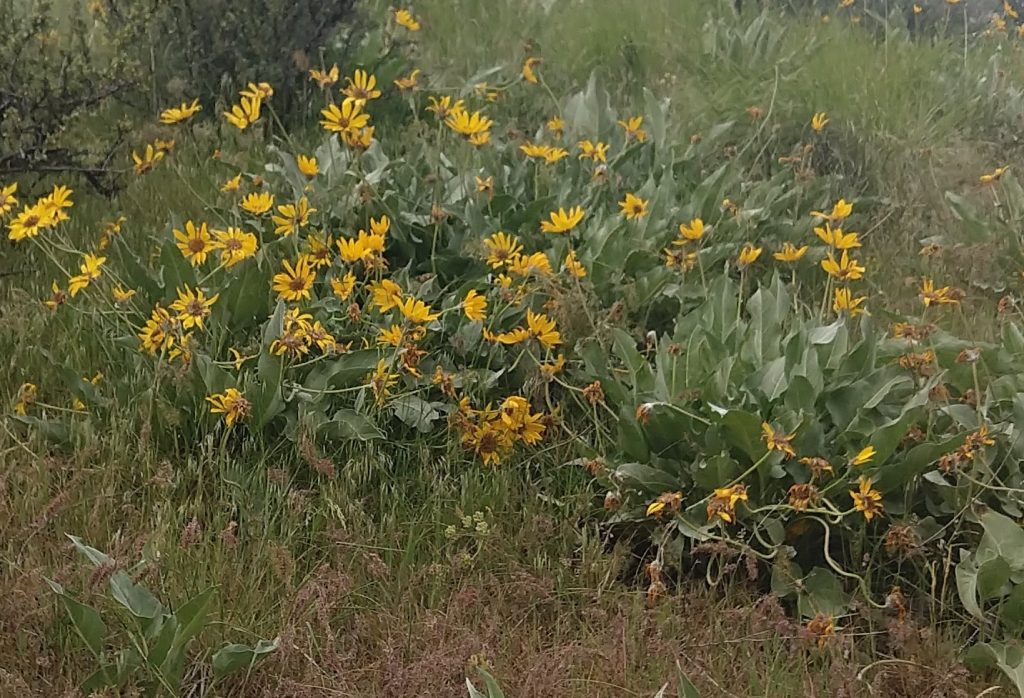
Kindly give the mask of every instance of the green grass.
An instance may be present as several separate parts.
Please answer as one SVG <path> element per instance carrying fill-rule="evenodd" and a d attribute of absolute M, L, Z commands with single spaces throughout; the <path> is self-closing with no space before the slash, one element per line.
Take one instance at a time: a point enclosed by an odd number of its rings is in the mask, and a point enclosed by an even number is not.
<path fill-rule="evenodd" d="M 717 588 L 704 587 L 701 570 L 684 571 L 666 599 L 647 607 L 633 549 L 609 543 L 595 521 L 601 495 L 565 449 L 553 449 L 521 468 L 484 468 L 412 443 L 303 455 L 282 438 L 226 452 L 208 438 L 153 444 L 139 415 L 128 409 L 76 436 L 72 450 L 58 451 L 6 421 L 0 440 L 0 576 L 7 590 L 0 604 L 0 694 L 59 695 L 81 679 L 89 664 L 42 578 L 55 579 L 109 613 L 115 608 L 63 537 L 77 534 L 128 566 L 144 555 L 153 561 L 145 583 L 171 606 L 210 586 L 217 588 L 216 621 L 201 636 L 195 655 L 201 659 L 221 644 L 282 636 L 282 648 L 248 677 L 233 679 L 204 695 L 464 695 L 462 681 L 476 658 L 485 659 L 511 696 L 649 696 L 674 676 L 677 661 L 706 695 L 928 695 L 942 689 L 975 696 L 995 679 L 966 677 L 956 660 L 966 631 L 920 609 L 906 638 L 883 626 L 844 635 L 819 650 L 783 612 L 758 599 L 764 589 L 746 580 L 742 565 Z M 750 167 L 772 172 L 800 139 L 813 112 L 827 111 L 831 120 L 825 167 L 882 222 L 868 233 L 875 292 L 895 309 L 915 302 L 905 280 L 931 269 L 945 281 L 966 286 L 986 269 L 951 255 L 934 262 L 920 259 L 916 243 L 940 228 L 956 228 L 942 200 L 946 189 L 975 195 L 978 174 L 1020 157 L 1013 131 L 1020 108 L 1021 44 L 981 41 L 964 56 L 957 39 L 910 39 L 899 32 L 801 16 L 734 17 L 728 3 L 664 0 L 559 3 L 426 0 L 415 8 L 425 21 L 419 63 L 436 85 L 458 88 L 483 65 L 502 64 L 516 72 L 529 40 L 555 95 L 569 94 L 597 72 L 621 107 L 642 113 L 645 89 L 672 102 L 670 138 L 680 144 L 726 120 L 747 120 L 746 107 L 761 106 L 766 120 L 750 138 Z M 3 248 L 0 308 L 0 398 L 9 404 L 23 381 L 57 384 L 63 379 L 37 349 L 40 341 L 75 365 L 102 363 L 101 344 L 89 340 L 92 322 L 71 312 L 53 318 L 39 306 L 53 272 L 32 250 Z M 128 216 L 141 241 L 165 234 L 167 210 L 195 216 L 229 171 L 197 151 L 174 156 L 195 163 L 185 179 L 167 169 L 134 181 L 114 202 L 80 192 L 70 230 L 77 240 L 94 238 L 106 219 Z M 971 289 L 979 310 L 961 321 L 979 335 L 990 331 L 994 313 L 989 292 Z M 311 467 L 318 456 L 330 458 L 337 475 L 318 476 Z M 210 677 L 191 669 L 186 680 L 198 696 Z M 488 526 L 485 534 L 461 523 L 478 511 Z"/>

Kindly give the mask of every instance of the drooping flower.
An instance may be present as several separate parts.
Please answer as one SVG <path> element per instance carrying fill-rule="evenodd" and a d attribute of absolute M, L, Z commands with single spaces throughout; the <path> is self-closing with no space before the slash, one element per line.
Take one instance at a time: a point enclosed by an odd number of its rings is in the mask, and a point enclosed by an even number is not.
<path fill-rule="evenodd" d="M 176 245 L 184 257 L 189 260 L 191 266 L 199 266 L 205 262 L 209 253 L 214 247 L 206 223 L 202 222 L 197 226 L 192 220 L 185 221 L 184 231 L 179 229 L 173 229 L 173 235 L 176 240 Z"/>
<path fill-rule="evenodd" d="M 762 427 L 762 437 L 769 451 L 777 451 L 783 453 L 786 458 L 794 457 L 796 454 L 791 444 L 796 435 L 795 433 L 786 434 L 784 431 L 777 431 L 767 422 L 763 422 Z"/>
<path fill-rule="evenodd" d="M 808 250 L 808 246 L 803 246 L 799 248 L 795 247 L 791 242 L 785 242 L 781 251 L 773 253 L 773 256 L 776 260 L 787 263 L 793 263 L 800 260 Z"/>
<path fill-rule="evenodd" d="M 27 382 L 20 386 L 13 409 L 15 413 L 22 416 L 26 415 L 29 407 L 36 401 L 38 394 L 38 385 Z"/>
<path fill-rule="evenodd" d="M 528 82 L 536 85 L 539 81 L 535 71 L 536 67 L 542 63 L 542 59 L 537 57 L 527 57 L 522 66 L 521 74 L 522 78 Z"/>
<path fill-rule="evenodd" d="M 920 297 L 925 307 L 929 307 L 934 304 L 955 304 L 959 302 L 958 294 L 950 287 L 946 287 L 936 288 L 932 279 L 926 277 L 922 282 L 920 293 Z"/>
<path fill-rule="evenodd" d="M 853 203 L 846 202 L 845 199 L 841 199 L 834 204 L 830 213 L 826 213 L 819 211 L 812 211 L 810 215 L 817 218 L 826 220 L 831 223 L 835 223 L 843 220 L 852 214 Z"/>
<path fill-rule="evenodd" d="M 418 76 L 421 72 L 420 69 L 413 69 L 408 76 L 398 78 L 393 81 L 394 85 L 402 91 L 407 91 L 416 89 L 418 85 Z"/>
<path fill-rule="evenodd" d="M 279 298 L 288 302 L 297 302 L 301 300 L 309 300 L 311 296 L 311 290 L 316 277 L 316 271 L 311 266 L 307 257 L 303 254 L 293 266 L 288 260 L 281 260 L 284 271 L 274 275 L 272 279 L 272 290 L 276 292 Z"/>
<path fill-rule="evenodd" d="M 266 100 L 273 96 L 274 91 L 271 85 L 266 82 L 255 83 L 249 82 L 246 88 L 239 92 L 240 96 L 254 100 Z"/>
<path fill-rule="evenodd" d="M 678 229 L 681 240 L 679 242 L 683 244 L 687 242 L 694 242 L 702 239 L 706 230 L 703 220 L 699 218 L 694 218 L 688 226 L 686 223 L 680 223 Z"/>
<path fill-rule="evenodd" d="M 246 232 L 236 227 L 228 227 L 225 231 L 214 230 L 212 235 L 216 238 L 212 248 L 221 250 L 220 262 L 225 268 L 229 268 L 255 254 L 258 244 L 256 236 L 251 233 Z"/>
<path fill-rule="evenodd" d="M 746 267 L 754 263 L 760 256 L 762 252 L 762 248 L 756 247 L 749 243 L 746 243 L 737 258 L 737 265 L 741 267 Z"/>
<path fill-rule="evenodd" d="M 547 129 L 557 136 L 561 136 L 565 129 L 566 123 L 564 119 L 558 115 L 549 119 L 546 124 Z"/>
<path fill-rule="evenodd" d="M 641 199 L 632 193 L 626 193 L 624 200 L 619 203 L 622 215 L 628 220 L 643 218 L 647 214 L 648 200 Z"/>
<path fill-rule="evenodd" d="M 412 32 L 420 31 L 421 25 L 408 10 L 402 9 L 394 9 L 394 15 L 396 23 Z"/>
<path fill-rule="evenodd" d="M 541 228 L 543 232 L 554 233 L 559 234 L 568 232 L 575 228 L 582 220 L 584 216 L 584 211 L 581 206 L 576 206 L 569 209 L 568 212 L 563 208 L 550 213 L 549 220 L 541 221 Z"/>
<path fill-rule="evenodd" d="M 735 507 L 739 501 L 748 502 L 747 487 L 741 484 L 736 484 L 729 487 L 715 489 L 713 495 L 709 500 L 706 508 L 709 522 L 717 518 L 727 523 L 733 523 L 736 519 Z"/>
<path fill-rule="evenodd" d="M 235 176 L 225 181 L 220 190 L 225 193 L 236 191 L 241 187 L 241 172 Z"/>
<path fill-rule="evenodd" d="M 871 461 L 876 453 L 876 449 L 872 446 L 867 446 L 857 453 L 854 457 L 850 459 L 850 466 L 857 466 L 865 464 Z"/>
<path fill-rule="evenodd" d="M 149 319 L 138 336 L 140 340 L 140 351 L 147 351 L 152 354 L 170 349 L 174 344 L 178 331 L 179 325 L 177 320 L 168 310 L 157 305 L 153 310 Z"/>
<path fill-rule="evenodd" d="M 229 111 L 222 112 L 227 121 L 241 131 L 245 130 L 259 120 L 261 113 L 262 101 L 260 97 L 242 97 L 239 104 L 232 105 Z"/>
<path fill-rule="evenodd" d="M 340 79 L 340 73 L 338 65 L 334 64 L 331 68 L 327 70 L 313 69 L 309 70 L 310 79 L 316 82 L 321 89 L 327 88 L 335 84 Z"/>
<path fill-rule="evenodd" d="M 866 268 L 862 266 L 854 259 L 849 256 L 848 251 L 844 250 L 838 263 L 830 251 L 826 259 L 821 262 L 822 269 L 831 276 L 841 282 L 852 280 L 857 280 L 862 278 Z"/>
<path fill-rule="evenodd" d="M 224 392 L 211 395 L 205 398 L 211 405 L 210 414 L 223 414 L 224 423 L 230 428 L 236 423 L 246 420 L 251 412 L 251 404 L 237 388 L 227 388 Z"/>
<path fill-rule="evenodd" d="M 472 321 L 482 321 L 486 319 L 487 302 L 487 298 L 479 294 L 475 289 L 471 289 L 466 295 L 462 303 L 462 308 L 466 318 Z"/>
<path fill-rule="evenodd" d="M 180 123 L 188 120 L 202 109 L 198 99 L 194 99 L 190 104 L 184 102 L 177 107 L 168 108 L 161 112 L 160 117 L 161 123 L 170 125 Z"/>
<path fill-rule="evenodd" d="M 398 374 L 391 373 L 385 359 L 380 359 L 374 371 L 367 376 L 366 380 L 373 393 L 378 404 L 382 404 L 390 394 L 390 390 L 395 384 L 399 378 Z"/>
<path fill-rule="evenodd" d="M 115 304 L 122 305 L 131 299 L 138 292 L 134 289 L 124 289 L 119 283 L 112 288 L 112 294 Z"/>
<path fill-rule="evenodd" d="M 829 121 L 825 112 L 818 112 L 813 115 L 810 123 L 812 129 L 816 132 L 822 132 Z"/>
<path fill-rule="evenodd" d="M 587 272 L 586 269 L 582 263 L 578 261 L 575 250 L 570 249 L 563 263 L 563 268 L 571 275 L 577 278 L 583 278 L 587 276 Z"/>
<path fill-rule="evenodd" d="M 1003 167 L 998 167 L 990 173 L 983 174 L 979 177 L 979 181 L 983 184 L 992 184 L 999 180 L 1009 169 L 1009 166 L 1001 166 Z"/>

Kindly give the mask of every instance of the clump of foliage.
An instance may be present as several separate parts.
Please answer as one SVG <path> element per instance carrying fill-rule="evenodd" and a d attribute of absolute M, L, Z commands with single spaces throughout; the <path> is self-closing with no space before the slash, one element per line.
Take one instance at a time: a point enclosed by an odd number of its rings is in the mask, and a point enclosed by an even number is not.
<path fill-rule="evenodd" d="M 600 485 L 606 521 L 633 538 L 647 537 L 655 557 L 645 570 L 650 603 L 667 593 L 668 575 L 700 557 L 713 584 L 746 559 L 750 575 L 765 574 L 819 642 L 882 611 L 904 620 L 917 588 L 937 589 L 939 605 L 956 599 L 985 635 L 978 656 L 1019 668 L 1006 643 L 1024 618 L 1024 577 L 1019 418 L 1024 400 L 1024 336 L 1006 307 L 1001 344 L 962 340 L 949 329 L 965 298 L 961 290 L 921 278 L 917 314 L 900 317 L 868 294 L 867 235 L 874 222 L 871 202 L 846 201 L 842 181 L 816 168 L 832 137 L 827 112 L 808 113 L 792 130 L 791 154 L 768 171 L 749 172 L 741 157 L 760 143 L 765 115 L 757 106 L 678 145 L 667 138 L 670 106 L 645 89 L 642 115 L 615 108 L 598 79 L 561 98 L 547 89 L 543 58 L 530 50 L 517 65 L 492 68 L 461 86 L 425 94 L 410 48 L 395 75 L 321 65 L 309 75 L 324 97 L 319 142 L 302 148 L 287 133 L 254 162 L 278 88 L 256 77 L 221 116 L 200 111 L 197 100 L 164 110 L 160 120 L 187 143 L 195 120 L 217 118 L 229 133 L 218 143 L 221 178 L 190 214 L 168 210 L 166 230 L 152 234 L 118 218 L 84 247 L 67 236 L 71 192 L 55 189 L 20 209 L 7 205 L 9 239 L 36 247 L 62 271 L 44 304 L 58 317 L 72 311 L 89 317 L 106 365 L 63 363 L 65 386 L 24 384 L 15 405 L 16 421 L 66 445 L 110 410 L 133 411 L 148 434 L 215 445 L 227 454 L 278 436 L 350 453 L 387 439 L 470 467 L 527 464 L 542 447 L 586 467 Z M 157 141 L 133 152 L 136 176 L 181 167 L 182 150 Z M 1002 167 L 979 181 L 1003 198 L 1019 196 L 1012 174 Z M 414 40 L 421 24 L 407 11 L 395 11 L 389 28 Z M 762 41 L 757 23 L 744 35 L 722 31 L 709 41 Z M 527 90 L 549 93 L 542 110 L 515 102 Z"/>
<path fill-rule="evenodd" d="M 122 57 L 109 58 L 96 38 L 94 24 L 77 3 L 71 11 L 58 15 L 47 0 L 26 3 L 18 0 L 1 0 L 0 11 L 6 22 L 0 41 L 0 64 L 5 66 L 0 77 L 0 176 L 26 172 L 79 172 L 101 191 L 109 191 L 111 184 L 107 170 L 123 134 L 121 127 L 106 125 L 102 138 L 85 135 L 88 117 L 108 109 L 114 98 L 125 94 L 135 87 L 138 75 Z"/>

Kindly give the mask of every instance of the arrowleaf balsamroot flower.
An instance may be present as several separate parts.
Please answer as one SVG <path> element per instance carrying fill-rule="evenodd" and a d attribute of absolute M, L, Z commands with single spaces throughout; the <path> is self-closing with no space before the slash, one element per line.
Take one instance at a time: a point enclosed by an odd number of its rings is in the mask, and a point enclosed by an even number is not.
<path fill-rule="evenodd" d="M 317 160 L 315 157 L 311 157 L 300 154 L 296 159 L 296 163 L 299 170 L 305 177 L 314 177 L 320 173 Z"/>
<path fill-rule="evenodd" d="M 818 112 L 813 115 L 810 123 L 812 129 L 816 132 L 822 132 L 829 121 L 825 112 Z"/>
<path fill-rule="evenodd" d="M 299 201 L 293 204 L 284 204 L 277 207 L 278 215 L 274 215 L 271 219 L 275 224 L 275 234 L 282 236 L 290 235 L 308 224 L 310 215 L 316 212 L 316 208 L 311 208 L 306 197 L 302 197 Z"/>
<path fill-rule="evenodd" d="M 586 269 L 582 263 L 578 261 L 575 250 L 570 249 L 565 258 L 563 264 L 563 268 L 571 275 L 577 278 L 583 278 L 587 276 L 587 272 Z"/>
<path fill-rule="evenodd" d="M 983 184 L 992 184 L 996 182 L 1009 170 L 1009 166 L 1004 166 L 1000 167 L 997 167 L 993 172 L 981 175 L 978 180 Z"/>
<path fill-rule="evenodd" d="M 83 258 L 83 262 L 80 266 L 80 274 L 70 277 L 68 284 L 68 290 L 71 297 L 75 297 L 77 293 L 84 289 L 94 280 L 99 278 L 102 274 L 101 268 L 106 261 L 106 257 L 102 257 L 92 254 L 85 254 Z"/>
<path fill-rule="evenodd" d="M 425 109 L 434 113 L 439 119 L 446 120 L 453 112 L 464 111 L 464 104 L 462 99 L 453 102 L 450 96 L 437 97 L 431 96 L 428 99 L 428 105 Z"/>
<path fill-rule="evenodd" d="M 624 200 L 619 203 L 622 215 L 628 220 L 643 218 L 647 214 L 648 200 L 641 199 L 632 193 L 626 193 Z"/>
<path fill-rule="evenodd" d="M 466 295 L 462 303 L 462 308 L 466 318 L 472 321 L 481 321 L 486 320 L 487 298 L 479 294 L 475 289 L 471 289 Z"/>
<path fill-rule="evenodd" d="M 920 297 L 925 307 L 929 307 L 933 304 L 954 304 L 959 303 L 958 295 L 950 286 L 936 288 L 932 279 L 926 277 L 922 282 L 920 293 Z"/>
<path fill-rule="evenodd" d="M 836 288 L 834 294 L 833 311 L 837 314 L 845 312 L 852 317 L 862 314 L 866 311 L 860 307 L 867 299 L 865 296 L 854 298 L 850 289 L 844 288 Z"/>
<path fill-rule="evenodd" d="M 767 422 L 762 423 L 762 437 L 769 451 L 777 451 L 783 453 L 786 458 L 794 457 L 796 454 L 791 444 L 796 435 L 795 433 L 786 434 L 784 431 L 777 431 Z"/>
<path fill-rule="evenodd" d="M 112 296 L 115 304 L 120 305 L 124 304 L 136 295 L 137 291 L 134 289 L 125 289 L 119 284 L 112 289 Z"/>
<path fill-rule="evenodd" d="M 416 89 L 418 85 L 418 76 L 421 72 L 420 69 L 413 69 L 409 75 L 395 79 L 392 83 L 403 92 Z"/>
<path fill-rule="evenodd" d="M 177 289 L 178 298 L 171 304 L 170 309 L 177 312 L 176 318 L 185 329 L 197 328 L 204 329 L 203 322 L 211 314 L 212 305 L 219 299 L 219 294 L 215 294 L 211 297 L 207 298 L 201 288 L 192 290 L 187 284 L 185 290 Z"/>
<path fill-rule="evenodd" d="M 508 263 L 513 259 L 520 254 L 523 248 L 516 236 L 510 235 L 500 231 L 487 238 L 483 242 L 488 251 L 487 263 L 494 269 L 500 268 Z"/>
<path fill-rule="evenodd" d="M 413 323 L 424 324 L 432 321 L 440 317 L 440 313 L 433 313 L 431 307 L 422 301 L 409 295 L 402 303 L 398 305 L 398 309 L 406 319 Z"/>
<path fill-rule="evenodd" d="M 556 322 L 545 315 L 528 310 L 527 313 L 527 325 L 529 334 L 535 337 L 544 347 L 551 349 L 562 343 L 560 334 L 556 329 Z"/>
<path fill-rule="evenodd" d="M 753 246 L 751 243 L 746 243 L 737 257 L 737 264 L 741 267 L 746 267 L 754 263 L 760 256 L 762 252 L 762 248 Z"/>
<path fill-rule="evenodd" d="M 857 453 L 850 461 L 850 466 L 859 466 L 870 462 L 876 453 L 876 449 L 872 446 L 867 446 Z"/>
<path fill-rule="evenodd" d="M 679 235 L 681 239 L 677 240 L 675 244 L 685 244 L 688 242 L 700 241 L 703 237 L 706 229 L 703 221 L 699 218 L 694 218 L 688 226 L 686 223 L 680 223 L 678 227 Z"/>
<path fill-rule="evenodd" d="M 616 123 L 623 129 L 627 144 L 631 139 L 635 139 L 639 142 L 644 142 L 647 137 L 646 131 L 642 129 L 643 120 L 643 116 L 637 116 L 624 120 L 620 120 Z"/>
<path fill-rule="evenodd" d="M 309 300 L 311 296 L 311 290 L 316 277 L 316 271 L 310 264 L 307 257 L 304 255 L 299 257 L 294 266 L 287 260 L 281 260 L 284 271 L 274 275 L 272 279 L 272 290 L 277 293 L 280 299 L 289 302 L 297 302 L 301 300 Z"/>
<path fill-rule="evenodd" d="M 576 144 L 580 152 L 578 157 L 581 159 L 590 159 L 602 163 L 607 162 L 607 158 L 608 144 L 600 142 L 593 143 L 589 140 L 581 140 Z"/>
<path fill-rule="evenodd" d="M 191 103 L 183 103 L 176 107 L 169 108 L 162 111 L 160 115 L 160 122 L 164 124 L 174 124 L 181 123 L 188 120 L 202 109 L 198 99 L 194 99 Z"/>
<path fill-rule="evenodd" d="M 831 223 L 835 223 L 843 220 L 851 215 L 853 208 L 853 202 L 847 203 L 845 199 L 841 199 L 834 204 L 830 213 L 826 213 L 819 211 L 812 211 L 810 215 L 817 218 L 826 220 Z"/>
<path fill-rule="evenodd" d="M 749 500 L 746 486 L 739 484 L 735 484 L 729 487 L 715 489 L 713 495 L 709 500 L 706 508 L 709 522 L 717 518 L 727 523 L 733 523 L 736 519 L 735 506 L 740 501 L 746 502 Z"/>
<path fill-rule="evenodd" d="M 223 112 L 223 115 L 228 122 L 240 130 L 243 131 L 258 121 L 261 114 L 262 100 L 258 97 L 242 97 L 239 104 L 233 105 L 229 111 Z"/>
<path fill-rule="evenodd" d="M 859 265 L 856 259 L 851 258 L 846 250 L 844 250 L 838 263 L 831 252 L 828 255 L 821 263 L 822 269 L 832 277 L 842 282 L 850 280 L 857 280 L 862 278 L 866 268 Z"/>
<path fill-rule="evenodd" d="M 521 72 L 521 75 L 524 80 L 533 84 L 537 84 L 539 81 L 535 71 L 535 68 L 542 63 L 542 59 L 537 57 L 529 57 L 524 61 Z"/>
<path fill-rule="evenodd" d="M 576 206 L 569 209 L 568 212 L 563 208 L 550 213 L 549 220 L 541 221 L 541 231 L 551 233 L 567 233 L 576 227 L 582 220 L 584 216 L 584 211 L 581 206 Z"/>
<path fill-rule="evenodd" d="M 346 96 L 362 104 L 370 100 L 376 99 L 381 96 L 380 90 L 376 89 L 376 77 L 365 70 L 361 69 L 356 69 L 352 77 L 346 78 L 348 84 L 342 91 Z"/>
<path fill-rule="evenodd" d="M 341 134 L 352 134 L 367 126 L 370 118 L 369 114 L 362 112 L 362 103 L 352 98 L 346 98 L 341 105 L 331 104 L 320 111 L 324 118 L 320 123 L 325 130 Z"/>
<path fill-rule="evenodd" d="M 884 514 L 884 507 L 882 503 L 882 496 L 880 492 L 873 488 L 873 480 L 865 476 L 861 476 L 858 480 L 858 490 L 848 492 L 853 500 L 855 510 L 863 513 L 866 520 L 869 521 L 876 516 L 880 516 Z"/>
<path fill-rule="evenodd" d="M 835 249 L 840 250 L 847 250 L 861 247 L 858 234 L 854 232 L 846 233 L 840 228 L 832 228 L 831 224 L 827 223 L 823 226 L 814 227 L 815 234 L 826 244 Z"/>
<path fill-rule="evenodd" d="M 327 88 L 335 84 L 340 79 L 340 73 L 338 65 L 334 64 L 330 69 L 326 70 L 313 69 L 309 70 L 310 79 L 316 82 L 321 89 Z"/>
<path fill-rule="evenodd" d="M 420 31 L 421 25 L 408 10 L 402 9 L 394 9 L 394 15 L 396 23 L 412 32 Z"/>
<path fill-rule="evenodd" d="M 778 261 L 788 263 L 793 263 L 799 261 L 809 249 L 807 245 L 797 248 L 791 243 L 785 242 L 781 251 L 773 253 L 773 257 Z"/>
<path fill-rule="evenodd" d="M 205 398 L 211 405 L 210 414 L 223 414 L 223 420 L 227 427 L 231 427 L 236 423 L 247 419 L 251 411 L 251 404 L 237 388 L 228 388 L 222 393 L 216 393 Z"/>
<path fill-rule="evenodd" d="M 19 202 L 15 196 L 18 186 L 17 181 L 5 186 L 0 185 L 0 217 L 7 216 Z"/>
<path fill-rule="evenodd" d="M 254 255 L 258 246 L 257 237 L 251 233 L 246 232 L 236 227 L 229 227 L 223 231 L 214 230 L 212 235 L 216 238 L 212 248 L 220 250 L 220 264 L 228 268 Z"/>
<path fill-rule="evenodd" d="M 134 163 L 133 171 L 137 175 L 142 175 L 147 173 L 153 169 L 159 161 L 163 159 L 165 155 L 164 150 L 154 149 L 153 144 L 147 144 L 141 156 L 135 151 L 132 152 L 132 159 Z"/>
<path fill-rule="evenodd" d="M 242 209 L 255 215 L 261 215 L 267 212 L 273 207 L 274 199 L 274 195 L 268 192 L 254 192 L 245 196 L 242 200 L 240 205 Z"/>
<path fill-rule="evenodd" d="M 492 120 L 485 116 L 480 111 L 476 111 L 471 114 L 466 110 L 462 108 L 452 108 L 448 116 L 445 121 L 446 125 L 453 131 L 461 135 L 468 137 L 477 136 L 488 132 L 493 124 Z"/>
<path fill-rule="evenodd" d="M 197 226 L 192 220 L 185 221 L 184 231 L 177 229 L 173 229 L 173 235 L 176 240 L 176 245 L 192 266 L 198 266 L 205 263 L 208 255 L 214 248 L 206 223 L 202 222 Z"/>
<path fill-rule="evenodd" d="M 346 301 L 351 295 L 355 288 L 356 282 L 356 277 L 350 270 L 342 277 L 337 277 L 331 278 L 330 282 L 333 294 L 341 301 Z"/>

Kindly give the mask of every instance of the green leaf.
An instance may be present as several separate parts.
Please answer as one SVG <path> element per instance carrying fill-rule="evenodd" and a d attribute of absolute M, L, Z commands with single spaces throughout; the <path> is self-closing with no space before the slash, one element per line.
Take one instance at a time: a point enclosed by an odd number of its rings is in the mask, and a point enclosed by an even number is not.
<path fill-rule="evenodd" d="M 677 662 L 677 698 L 701 698 L 700 693 L 695 686 L 682 670 Z"/>
<path fill-rule="evenodd" d="M 430 403 L 415 395 L 408 395 L 393 399 L 389 405 L 394 414 L 400 421 L 422 433 L 426 433 L 432 430 L 434 423 L 441 415 L 435 407 L 436 403 Z"/>
<path fill-rule="evenodd" d="M 989 642 L 976 644 L 965 653 L 964 660 L 968 667 L 973 669 L 995 667 L 999 668 L 1009 679 L 1017 690 L 1020 696 L 1024 696 L 1024 650 L 1016 643 Z"/>
<path fill-rule="evenodd" d="M 811 618 L 820 613 L 834 617 L 842 615 L 846 610 L 849 604 L 849 598 L 843 591 L 842 586 L 833 572 L 821 567 L 816 567 L 804 578 L 803 587 L 803 592 L 799 594 L 798 607 L 802 617 Z"/>
<path fill-rule="evenodd" d="M 67 595 L 62 587 L 56 582 L 44 577 L 44 579 L 50 587 L 60 598 L 78 635 L 95 657 L 99 658 L 103 651 L 103 643 L 106 636 L 106 628 L 98 612 L 93 608 L 83 604 Z"/>
<path fill-rule="evenodd" d="M 769 402 L 773 402 L 788 389 L 788 381 L 784 357 L 779 357 L 769 362 L 751 376 L 752 382 L 756 384 L 757 388 Z"/>
<path fill-rule="evenodd" d="M 979 543 L 978 552 L 979 560 L 983 557 L 984 551 L 990 550 L 1006 561 L 1015 573 L 1024 570 L 1024 529 L 1012 519 L 989 508 L 978 517 L 985 533 Z"/>
<path fill-rule="evenodd" d="M 177 621 L 177 629 L 174 640 L 165 662 L 165 675 L 180 677 L 184 663 L 185 651 L 189 643 L 206 625 L 208 608 L 213 598 L 214 588 L 211 587 L 198 594 L 177 609 L 174 615 Z"/>
<path fill-rule="evenodd" d="M 680 484 L 678 480 L 662 470 L 651 466 L 638 463 L 626 463 L 621 465 L 615 470 L 614 478 L 625 485 L 644 492 L 658 494 L 668 491 L 674 491 L 680 489 Z"/>
<path fill-rule="evenodd" d="M 980 621 L 985 622 L 985 617 L 979 604 L 978 591 L 978 568 L 973 556 L 967 556 L 956 565 L 955 572 L 955 579 L 959 598 L 965 609 L 974 617 Z"/>
<path fill-rule="evenodd" d="M 319 431 L 329 438 L 337 440 L 352 440 L 367 441 L 384 438 L 383 432 L 364 415 L 349 409 L 339 409 L 333 416 L 330 421 L 322 425 Z"/>
<path fill-rule="evenodd" d="M 261 640 L 253 647 L 241 644 L 229 644 L 220 649 L 213 655 L 212 662 L 215 677 L 221 677 L 243 668 L 248 670 L 259 661 L 278 648 L 280 639 L 276 637 L 273 641 Z"/>
<path fill-rule="evenodd" d="M 736 447 L 751 459 L 751 461 L 756 461 L 764 456 L 766 449 L 761 440 L 762 428 L 762 421 L 757 415 L 741 410 L 731 410 L 721 419 L 721 424 L 730 440 L 730 445 Z"/>
<path fill-rule="evenodd" d="M 117 570 L 111 576 L 109 581 L 113 598 L 138 618 L 154 619 L 164 610 L 161 603 L 144 587 L 134 582 L 131 577 L 124 570 Z M 68 538 L 72 541 L 73 545 L 97 567 L 107 564 L 112 564 L 112 560 L 104 553 L 87 545 L 79 538 L 69 534 Z"/>

